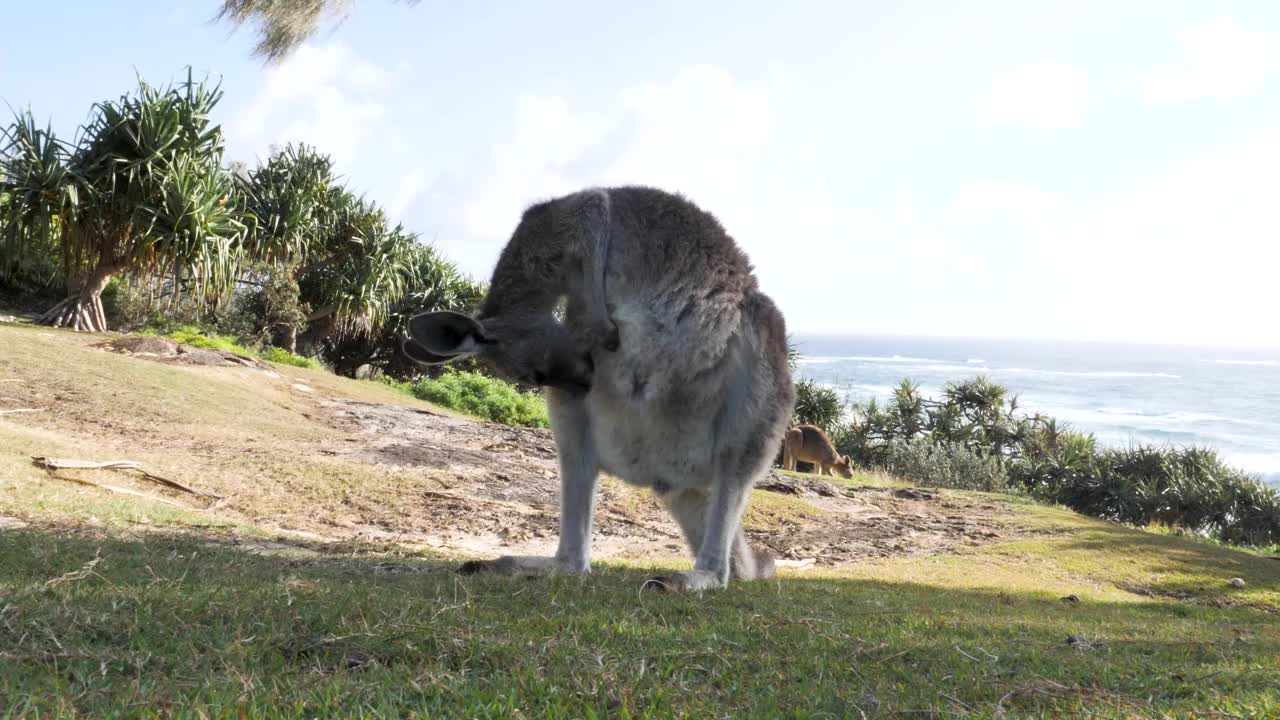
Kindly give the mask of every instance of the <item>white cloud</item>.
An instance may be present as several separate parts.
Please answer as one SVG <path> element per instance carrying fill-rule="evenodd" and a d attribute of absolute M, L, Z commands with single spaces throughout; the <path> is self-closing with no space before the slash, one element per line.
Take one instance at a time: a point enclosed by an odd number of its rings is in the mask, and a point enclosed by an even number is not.
<path fill-rule="evenodd" d="M 947 215 L 952 218 L 972 217 L 1002 213 L 1016 214 L 1030 220 L 1045 220 L 1066 207 L 1066 201 L 1060 194 L 1026 187 L 1014 183 L 991 181 L 979 181 L 962 186 L 953 202 L 947 209 Z"/>
<path fill-rule="evenodd" d="M 1000 184 L 980 184 L 961 191 L 948 214 L 947 234 L 1006 232 L 992 249 L 1011 276 L 1034 277 L 1028 292 L 1009 312 L 1013 318 L 1026 313 L 1022 306 L 1035 307 L 1028 327 L 1051 336 L 1158 342 L 1280 344 L 1280 326 L 1274 322 L 1274 271 L 1280 264 L 1280 215 L 1274 199 L 1280 196 L 1280 132 L 1229 149 L 1192 160 L 1163 176 L 1156 177 L 1133 190 L 1102 198 L 1072 200 L 1053 193 Z M 965 223 L 1003 217 L 1019 223 L 1013 227 L 987 224 L 966 228 Z"/>
<path fill-rule="evenodd" d="M 965 273 L 973 273 L 981 271 L 984 266 L 982 259 L 976 256 L 957 249 L 955 244 L 938 231 L 934 224 L 927 222 L 913 206 L 906 204 L 899 204 L 895 209 L 894 215 L 898 225 L 897 231 L 901 236 L 912 260 L 920 266 L 940 268 L 944 270 Z"/>
<path fill-rule="evenodd" d="M 532 202 L 593 185 L 646 184 L 686 193 L 734 227 L 742 227 L 753 215 L 741 189 L 744 168 L 769 139 L 774 110 L 766 92 L 740 83 L 723 69 L 702 65 L 679 69 L 669 82 L 644 84 L 619 91 L 608 106 L 598 110 L 572 109 L 564 98 L 524 96 L 517 101 L 512 138 L 492 146 L 492 168 L 462 200 L 462 227 L 487 248 L 480 254 L 474 244 L 458 250 L 473 273 L 489 265 L 516 224 L 522 209 Z"/>
<path fill-rule="evenodd" d="M 283 62 L 266 70 L 262 86 L 249 102 L 225 124 L 231 156 L 249 161 L 254 157 L 265 157 L 271 144 L 283 145 L 288 142 L 306 142 L 329 154 L 340 168 L 348 168 L 355 162 L 365 142 L 380 135 L 379 128 L 387 117 L 386 107 L 393 85 L 391 75 L 379 66 L 357 56 L 345 46 L 335 43 L 322 46 L 305 45 Z"/>
<path fill-rule="evenodd" d="M 1280 342 L 1280 330 L 1266 320 L 1271 269 L 1280 265 L 1274 238 L 1280 235 L 1280 214 L 1272 209 L 1280 192 L 1280 135 L 1192 163 L 1137 190 L 1107 198 L 1072 197 L 1007 181 L 983 180 L 960 185 L 946 204 L 914 202 L 865 207 L 837 194 L 815 173 L 806 118 L 795 121 L 767 83 L 755 87 L 712 67 L 682 69 L 667 81 L 626 89 L 597 107 L 579 107 L 560 97 L 524 97 L 516 103 L 511 134 L 490 148 L 490 165 L 441 197 L 435 207 L 456 217 L 459 233 L 444 236 L 445 250 L 469 271 L 485 276 L 528 202 L 595 184 L 645 183 L 682 191 L 718 216 L 751 257 L 766 291 L 780 304 L 793 330 L 1031 335 L 1128 340 Z M 1043 102 L 1024 122 L 1052 127 Z M 891 310 L 875 304 L 891 297 Z"/>
<path fill-rule="evenodd" d="M 429 183 L 427 174 L 423 168 L 415 168 L 401 177 L 393 195 L 387 203 L 385 208 L 388 216 L 394 219 L 401 219 L 412 203 Z"/>
<path fill-rule="evenodd" d="M 1280 59 L 1280 35 L 1250 30 L 1241 27 L 1234 19 L 1223 17 L 1207 23 L 1192 26 L 1178 35 L 1186 46 L 1188 56 L 1186 63 L 1155 68 L 1138 74 L 1133 80 L 1143 91 L 1146 99 L 1153 103 L 1177 103 L 1200 98 L 1224 99 L 1248 96 L 1257 92 Z"/>
<path fill-rule="evenodd" d="M 722 195 L 732 191 L 738 182 L 740 166 L 768 139 L 773 109 L 766 94 L 738 83 L 724 69 L 708 66 L 697 66 L 680 70 L 669 84 L 652 84 L 624 90 L 618 95 L 623 120 L 632 127 L 631 138 L 602 175 L 611 180 L 648 183 L 679 190 L 706 192 Z"/>
<path fill-rule="evenodd" d="M 986 128 L 1014 124 L 1028 124 L 1041 129 L 1077 128 L 1083 126 L 1082 113 L 1088 97 L 1088 84 L 1085 72 L 1077 66 L 1054 62 L 1042 62 L 1025 66 L 1017 71 L 999 74 L 994 78 L 987 93 L 980 102 L 976 117 L 977 127 Z"/>
<path fill-rule="evenodd" d="M 552 197 L 582 188 L 582 182 L 574 176 L 569 167 L 601 141 L 610 128 L 610 121 L 601 113 L 573 111 L 563 97 L 524 96 L 517 100 L 513 138 L 492 147 L 492 166 L 487 177 L 481 178 L 476 190 L 465 199 L 463 210 L 463 226 L 471 234 L 488 242 L 504 242 L 514 228 L 524 207 L 536 200 Z"/>

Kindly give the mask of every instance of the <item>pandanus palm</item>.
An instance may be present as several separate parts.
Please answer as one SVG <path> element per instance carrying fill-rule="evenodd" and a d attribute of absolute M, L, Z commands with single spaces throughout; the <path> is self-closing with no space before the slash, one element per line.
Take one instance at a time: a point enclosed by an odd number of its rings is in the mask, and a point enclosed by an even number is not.
<path fill-rule="evenodd" d="M 299 263 L 319 250 L 326 226 L 332 224 L 334 211 L 329 204 L 336 185 L 331 159 L 308 146 L 290 144 L 270 156 L 265 163 L 250 171 L 240 181 L 240 196 L 251 231 L 245 243 L 252 255 L 265 261 L 287 265 Z"/>
<path fill-rule="evenodd" d="M 240 220 L 231 176 L 223 166 L 222 130 L 209 117 L 221 96 L 219 88 L 192 79 L 189 71 L 185 83 L 157 89 L 140 80 L 136 93 L 95 105 L 89 120 L 71 144 L 60 141 L 50 129 L 37 127 L 30 111 L 19 112 L 12 125 L 4 131 L 4 147 L 0 155 L 0 192 L 8 195 L 9 209 L 2 216 L 0 253 L 35 255 L 56 247 L 69 295 L 42 316 L 41 323 L 83 331 L 106 330 L 100 294 L 114 275 L 169 275 L 176 291 L 184 289 L 209 298 L 226 292 L 234 281 L 245 227 Z"/>
<path fill-rule="evenodd" d="M 340 20 L 346 13 L 351 4 L 352 0 L 224 0 L 218 18 L 229 21 L 236 26 L 251 24 L 257 26 L 258 41 L 254 54 L 271 62 L 279 61 L 308 39 L 317 33 L 324 21 Z M 420 0 L 403 0 L 408 4 L 416 4 Z"/>
<path fill-rule="evenodd" d="M 241 194 L 251 230 L 245 244 L 251 255 L 282 267 L 299 289 L 299 300 L 310 309 L 305 319 L 313 342 L 331 336 L 370 336 L 378 331 L 390 314 L 390 309 L 413 285 L 415 237 L 398 225 L 392 227 L 380 207 L 355 196 L 337 181 L 330 158 L 305 145 L 288 145 L 246 176 Z M 286 332 L 285 346 L 293 345 L 294 332 Z"/>
<path fill-rule="evenodd" d="M 400 300 L 411 286 L 416 237 L 399 226 L 390 226 L 382 210 L 373 204 L 352 196 L 344 190 L 330 195 L 329 208 L 336 211 L 322 245 L 299 272 L 298 280 L 304 296 L 315 309 L 307 319 L 313 322 L 322 322 L 340 335 L 369 335 L 379 329 L 388 317 L 391 306 Z"/>
<path fill-rule="evenodd" d="M 469 310 L 479 305 L 487 291 L 485 285 L 461 273 L 455 265 L 444 258 L 431 245 L 417 244 L 412 247 L 411 270 L 409 274 L 409 287 L 400 300 L 391 304 L 380 331 L 373 335 L 335 335 L 326 341 L 324 355 L 339 374 L 354 375 L 360 366 L 369 365 L 395 377 L 411 377 L 422 370 L 400 351 L 401 344 L 407 333 L 407 325 L 410 318 L 420 313 L 441 310 Z"/>

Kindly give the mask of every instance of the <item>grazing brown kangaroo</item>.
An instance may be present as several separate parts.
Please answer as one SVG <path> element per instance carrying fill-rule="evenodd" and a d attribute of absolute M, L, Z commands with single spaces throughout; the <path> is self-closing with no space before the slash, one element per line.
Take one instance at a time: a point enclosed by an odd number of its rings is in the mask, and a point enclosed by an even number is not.
<path fill-rule="evenodd" d="M 692 570 L 653 579 L 647 587 L 693 591 L 725 587 L 729 580 L 772 577 L 774 558 L 748 546 L 740 523 L 754 481 L 767 472 L 794 403 L 783 316 L 759 287 L 748 259 L 715 217 L 680 196 L 644 186 L 587 190 L 534 205 L 526 211 L 497 262 L 484 304 L 474 317 L 451 312 L 426 313 L 410 320 L 405 352 L 419 362 L 438 363 L 473 354 L 507 378 L 544 387 L 561 469 L 560 540 L 555 557 L 505 557 L 466 566 L 513 575 L 589 572 L 593 507 L 598 475 L 602 470 L 635 485 L 653 488 L 680 526 L 697 559 Z"/>
<path fill-rule="evenodd" d="M 797 461 L 813 463 L 817 475 L 834 475 L 838 473 L 841 477 L 852 478 L 849 456 L 841 456 L 836 450 L 827 435 L 818 427 L 806 424 L 798 426 L 787 431 L 784 436 L 783 446 L 784 454 L 784 469 L 794 471 Z"/>

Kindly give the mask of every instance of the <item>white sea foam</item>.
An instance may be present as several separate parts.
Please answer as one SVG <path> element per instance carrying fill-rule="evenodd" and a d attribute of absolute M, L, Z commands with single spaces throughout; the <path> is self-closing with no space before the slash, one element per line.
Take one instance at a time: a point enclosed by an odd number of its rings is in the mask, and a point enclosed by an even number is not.
<path fill-rule="evenodd" d="M 1041 375 L 1046 376 L 1077 377 L 1084 378 L 1147 378 L 1180 379 L 1180 375 L 1161 372 L 1123 371 L 1080 371 L 1048 370 L 1024 368 L 997 368 L 990 371 L 996 373 Z"/>
<path fill-rule="evenodd" d="M 1222 365 L 1249 366 L 1280 367 L 1280 361 L 1274 360 L 1248 360 L 1226 359 L 1219 359 L 1212 362 Z"/>
<path fill-rule="evenodd" d="M 889 396 L 893 394 L 897 386 L 886 385 L 854 384 L 846 387 L 847 392 L 855 393 L 861 396 Z"/>
<path fill-rule="evenodd" d="M 1253 473 L 1261 475 L 1268 481 L 1280 486 L 1280 453 L 1222 451 L 1221 455 L 1227 463 Z"/>
<path fill-rule="evenodd" d="M 1036 410 L 1046 415 L 1082 425 L 1098 425 L 1132 427 L 1163 431 L 1181 431 L 1194 432 L 1193 425 L 1237 425 L 1255 427 L 1273 425 L 1262 421 L 1189 411 L 1151 412 L 1119 407 L 1104 407 L 1095 409 L 1074 407 L 1037 406 Z"/>
<path fill-rule="evenodd" d="M 888 356 L 800 356 L 799 363 L 805 365 L 820 365 L 844 362 L 855 362 L 877 364 L 882 363 L 900 366 L 903 371 L 972 373 L 981 372 L 1058 377 L 1102 378 L 1146 378 L 1181 379 L 1179 375 L 1161 372 L 1125 371 L 1082 371 L 1052 370 L 1016 367 L 1010 368 L 993 368 L 985 365 L 985 360 L 978 358 L 970 358 L 963 364 L 934 359 L 895 355 Z"/>
<path fill-rule="evenodd" d="M 984 366 L 966 365 L 962 365 L 950 363 L 931 363 L 906 366 L 902 369 L 919 372 L 933 372 L 963 374 L 967 374 L 971 375 L 976 373 L 991 372 L 990 368 Z"/>
<path fill-rule="evenodd" d="M 892 363 L 939 363 L 945 361 L 922 358 L 907 357 L 894 354 L 896 355 L 889 356 L 801 356 L 799 362 L 806 364 L 827 364 L 839 362 Z"/>

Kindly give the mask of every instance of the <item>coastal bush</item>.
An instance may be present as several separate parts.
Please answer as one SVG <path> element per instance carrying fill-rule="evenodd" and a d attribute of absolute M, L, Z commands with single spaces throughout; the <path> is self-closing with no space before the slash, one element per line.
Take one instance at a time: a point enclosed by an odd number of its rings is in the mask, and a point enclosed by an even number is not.
<path fill-rule="evenodd" d="M 513 426 L 548 427 L 549 423 L 545 399 L 537 393 L 524 391 L 505 381 L 475 372 L 459 371 L 449 368 L 436 378 L 423 377 L 411 382 L 383 379 L 387 385 L 409 393 L 422 400 L 495 422 Z"/>
<path fill-rule="evenodd" d="M 292 353 L 277 347 L 268 347 L 258 355 L 264 360 L 301 368 L 316 369 L 324 369 L 324 365 L 317 359 Z"/>
<path fill-rule="evenodd" d="M 276 347 L 256 345 L 243 345 L 234 337 L 217 333 L 216 331 L 196 325 L 176 325 L 160 324 L 145 329 L 139 334 L 159 336 L 191 347 L 222 350 L 273 362 L 302 368 L 317 369 L 324 369 L 324 365 L 315 358 L 298 355 Z"/>
<path fill-rule="evenodd" d="M 838 395 L 833 389 L 821 387 L 811 380 L 802 380 L 796 383 L 796 399 L 792 425 L 807 424 L 815 425 L 830 433 L 838 424 L 842 414 L 842 404 Z"/>
<path fill-rule="evenodd" d="M 854 406 L 851 418 L 830 428 L 835 448 L 861 467 L 883 469 L 913 482 L 949 487 L 1023 492 L 1039 500 L 1063 505 L 1085 514 L 1139 526 L 1156 524 L 1180 528 L 1225 542 L 1263 546 L 1280 543 L 1280 492 L 1241 470 L 1229 467 L 1213 449 L 1193 447 L 1161 447 L 1139 444 L 1124 448 L 1100 448 L 1092 435 L 1080 433 L 1053 418 L 1019 412 L 1017 398 L 983 376 L 946 385 L 939 400 L 923 398 L 918 386 L 905 379 L 886 402 L 871 401 Z"/>
<path fill-rule="evenodd" d="M 1280 541 L 1280 493 L 1240 470 L 1227 466 L 1214 450 L 1194 447 L 1183 448 L 1137 445 L 1125 448 L 1109 448 L 1086 455 L 1076 452 L 1074 457 L 1025 458 L 1009 465 L 1010 480 L 1038 499 L 1063 505 L 1082 513 L 1139 526 L 1164 525 L 1185 529 L 1232 544 L 1267 545 Z"/>
<path fill-rule="evenodd" d="M 995 458 L 981 456 L 959 444 L 934 442 L 924 438 L 893 440 L 885 444 L 883 458 L 880 467 L 898 478 L 924 486 L 987 491 L 1006 491 L 1009 477 L 1000 462 Z"/>

